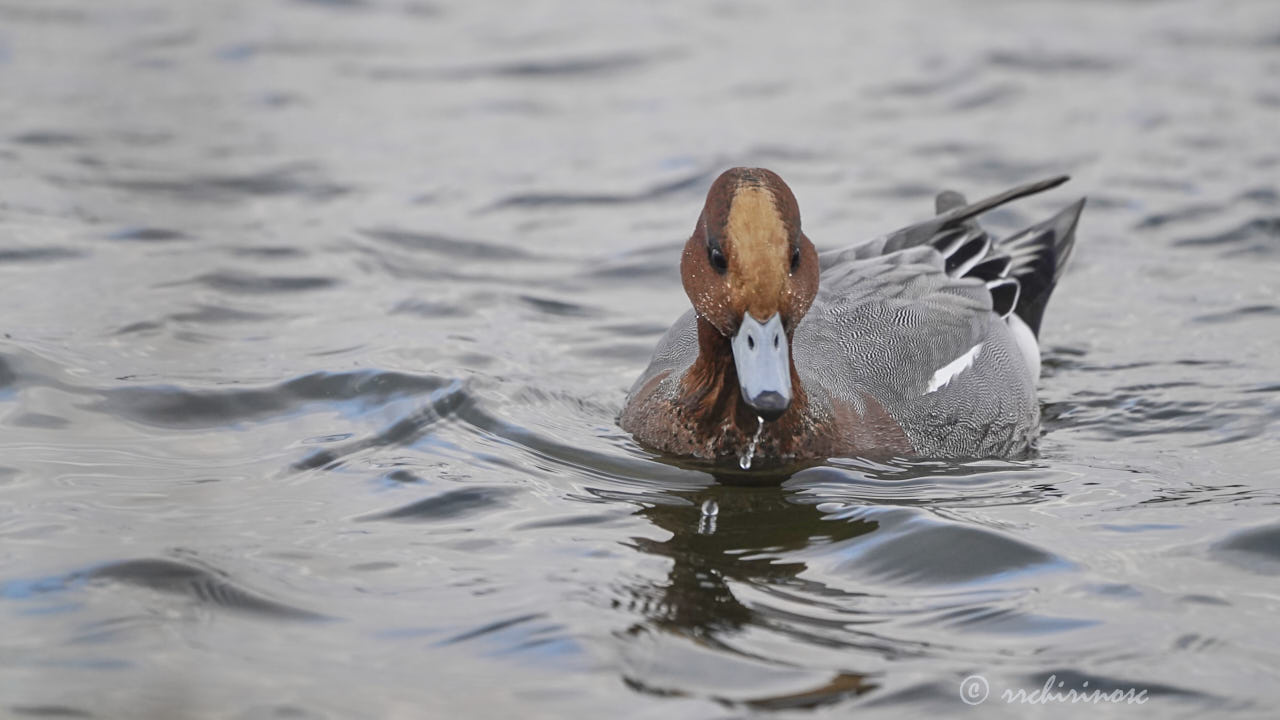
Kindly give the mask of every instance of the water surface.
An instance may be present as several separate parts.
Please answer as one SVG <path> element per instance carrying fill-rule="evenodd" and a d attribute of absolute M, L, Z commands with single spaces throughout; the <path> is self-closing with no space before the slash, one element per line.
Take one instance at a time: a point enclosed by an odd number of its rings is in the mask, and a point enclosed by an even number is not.
<path fill-rule="evenodd" d="M 1011 3 L 455 3 L 408 0 L 0 1 L 0 624 L 0 715 L 16 717 L 738 717 L 754 713 L 823 717 L 961 712 L 960 680 L 981 673 L 993 692 L 980 714 L 1023 716 L 996 695 L 1056 678 L 1072 687 L 1146 689 L 1147 707 L 1098 707 L 1114 716 L 1268 715 L 1280 700 L 1280 363 L 1280 13 L 1273 2 Z M 838 461 L 747 487 L 652 457 L 615 425 L 625 392 L 663 330 L 687 307 L 676 264 L 711 179 L 737 164 L 769 166 L 790 181 L 818 248 L 840 247 L 925 217 L 938 190 L 951 186 L 976 197 L 1064 171 L 1072 184 L 988 216 L 990 227 L 1007 233 L 1088 194 L 1076 255 L 1044 319 L 1046 433 L 1035 461 L 949 464 Z"/>

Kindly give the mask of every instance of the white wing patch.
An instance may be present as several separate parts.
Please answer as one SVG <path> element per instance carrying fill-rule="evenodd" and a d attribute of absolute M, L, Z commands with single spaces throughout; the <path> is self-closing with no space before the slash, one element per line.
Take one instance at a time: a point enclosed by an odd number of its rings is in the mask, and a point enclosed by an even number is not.
<path fill-rule="evenodd" d="M 930 380 L 924 394 L 935 392 L 950 383 L 953 379 L 972 366 L 982 349 L 984 343 L 979 343 L 960 356 L 936 371 Z"/>

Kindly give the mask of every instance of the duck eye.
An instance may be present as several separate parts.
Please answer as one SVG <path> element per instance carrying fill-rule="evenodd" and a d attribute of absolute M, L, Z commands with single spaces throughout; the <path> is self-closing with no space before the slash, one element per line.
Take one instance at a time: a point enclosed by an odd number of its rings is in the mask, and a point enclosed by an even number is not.
<path fill-rule="evenodd" d="M 797 246 L 792 248 L 790 263 L 790 272 L 794 273 L 797 269 L 800 263 L 801 257 L 801 253 L 800 248 Z"/>
<path fill-rule="evenodd" d="M 727 261 L 722 251 L 719 247 L 711 247 L 709 250 L 709 259 L 712 266 L 718 273 L 723 274 L 728 270 Z"/>

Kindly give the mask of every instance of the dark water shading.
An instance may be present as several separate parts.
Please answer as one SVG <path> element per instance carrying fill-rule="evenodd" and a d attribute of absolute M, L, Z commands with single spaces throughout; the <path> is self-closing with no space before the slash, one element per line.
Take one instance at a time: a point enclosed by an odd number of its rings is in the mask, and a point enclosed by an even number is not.
<path fill-rule="evenodd" d="M 56 247 L 8 248 L 0 247 L 0 264 L 39 262 L 63 260 L 78 258 L 85 254 L 80 251 L 72 248 Z"/>
<path fill-rule="evenodd" d="M 263 246 L 261 247 L 239 247 L 230 250 L 230 254 L 240 257 L 271 259 L 287 259 L 303 257 L 307 254 L 298 248 Z"/>
<path fill-rule="evenodd" d="M 1199 316 L 1193 319 L 1199 322 L 1206 323 L 1232 322 L 1237 320 L 1250 321 L 1259 316 L 1267 317 L 1274 316 L 1280 316 L 1280 307 L 1273 305 L 1257 305 L 1238 308 L 1227 312 L 1213 313 Z"/>
<path fill-rule="evenodd" d="M 16 380 L 16 374 L 4 356 L 0 354 L 0 390 L 13 384 Z"/>
<path fill-rule="evenodd" d="M 242 272 L 217 272 L 198 276 L 182 284 L 194 284 L 221 291 L 240 294 L 250 294 L 305 291 L 327 288 L 338 283 L 337 279 L 329 277 L 285 276 L 263 276 Z"/>
<path fill-rule="evenodd" d="M 91 718 L 96 716 L 87 711 L 75 708 L 56 705 L 41 705 L 37 706 L 11 706 L 9 709 L 18 716 L 44 718 Z"/>
<path fill-rule="evenodd" d="M 1043 569 L 1062 564 L 1060 560 L 1041 550 L 983 529 L 936 523 L 911 511 L 904 510 L 891 513 L 873 513 L 877 528 L 880 532 L 876 543 L 864 551 L 854 553 L 839 567 L 883 581 L 899 584 L 946 582 L 961 583 L 1028 569 Z M 856 512 L 851 518 L 867 517 Z M 974 562 L 973 557 L 980 558 L 981 562 Z"/>
<path fill-rule="evenodd" d="M 444 387 L 432 383 L 432 396 L 429 405 L 397 421 L 369 437 L 357 440 L 313 453 L 294 464 L 294 469 L 303 470 L 327 466 L 331 467 L 341 462 L 343 458 L 371 448 L 407 444 L 430 431 L 434 425 L 466 408 L 472 401 L 470 394 L 457 382 Z"/>
<path fill-rule="evenodd" d="M 489 64 L 422 68 L 394 66 L 380 66 L 368 69 L 365 74 L 374 81 L 472 81 L 483 78 L 538 81 L 543 80 L 572 79 L 578 77 L 609 77 L 621 75 L 642 67 L 660 58 L 630 53 L 619 53 L 577 57 L 557 57 L 519 60 Z"/>
<path fill-rule="evenodd" d="M 65 3 L 0 3 L 0 458 L 0 717 L 755 717 L 1054 716 L 1269 717 L 1280 698 L 1275 601 L 1280 589 L 1280 394 L 1277 274 L 1276 11 L 1273 2 L 943 3 L 701 5 L 456 3 L 374 0 Z M 944 187 L 981 197 L 1036 178 L 1071 174 L 1071 184 L 982 218 L 995 233 L 1013 232 L 1087 195 L 1076 254 L 1044 317 L 1040 454 L 1020 461 L 831 460 L 806 466 L 711 464 L 654 456 L 616 427 L 624 396 L 660 335 L 687 308 L 677 264 L 708 184 L 727 165 L 770 166 L 790 181 L 817 247 L 832 249 L 926 218 Z M 1065 689 L 1146 690 L 1143 707 L 1007 704 L 1001 692 L 1040 689 L 1051 678 Z M 960 682 L 973 674 L 990 681 L 990 698 L 974 709 L 961 700 Z"/>
<path fill-rule="evenodd" d="M 649 59 L 635 54 L 615 54 L 578 58 L 555 58 L 544 60 L 526 60 L 500 64 L 486 68 L 460 69 L 447 71 L 451 79 L 465 79 L 475 74 L 517 78 L 530 77 L 528 78 L 610 74 L 644 65 Z"/>
<path fill-rule="evenodd" d="M 1280 527 L 1274 524 L 1238 532 L 1215 545 L 1215 550 L 1229 560 L 1256 571 L 1273 575 L 1280 574 Z"/>
<path fill-rule="evenodd" d="M 206 324 L 230 324 L 271 320 L 277 316 L 270 313 L 248 311 L 240 309 L 213 305 L 201 305 L 190 311 L 174 313 L 168 316 L 167 319 L 181 323 Z"/>
<path fill-rule="evenodd" d="M 66 419 L 56 416 L 39 413 L 23 413 L 13 418 L 12 424 L 23 427 L 54 429 L 61 429 L 66 427 L 70 424 Z"/>
<path fill-rule="evenodd" d="M 1235 228 L 1211 235 L 1190 237 L 1176 240 L 1174 244 L 1180 246 L 1225 246 L 1225 257 L 1245 255 L 1272 255 L 1280 252 L 1280 216 L 1253 219 Z"/>
<path fill-rule="evenodd" d="M 582 205 L 621 205 L 647 202 L 678 194 L 694 197 L 715 178 L 710 172 L 700 172 L 690 176 L 630 193 L 550 193 L 542 192 L 517 194 L 500 199 L 485 210 L 501 210 L 509 207 L 528 208 L 551 208 Z"/>
<path fill-rule="evenodd" d="M 497 261 L 526 261 L 534 259 L 529 253 L 517 247 L 513 247 L 471 239 L 451 238 L 440 234 L 415 232 L 391 229 L 371 229 L 361 233 L 369 238 L 390 243 L 401 248 L 452 258 L 474 260 Z"/>
<path fill-rule="evenodd" d="M 995 66 L 1013 69 L 1024 70 L 1034 74 L 1042 74 L 1059 72 L 1080 73 L 1104 73 L 1116 70 L 1119 63 L 1115 60 L 1103 57 L 1080 54 L 1050 54 L 1039 52 L 1023 52 L 1003 50 L 990 53 L 987 57 L 987 61 Z"/>
<path fill-rule="evenodd" d="M 388 372 L 359 371 L 351 373 L 318 373 L 297 378 L 269 388 L 195 391 L 176 387 L 123 387 L 107 390 L 96 409 L 110 416 L 130 419 L 135 422 L 167 427 L 217 427 L 294 412 L 307 403 L 320 402 L 328 405 L 345 401 L 378 406 L 399 395 L 412 395 L 436 390 L 446 382 L 442 379 Z"/>
<path fill-rule="evenodd" d="M 61 577 L 32 582 L 8 581 L 0 586 L 0 596 L 25 600 L 34 595 L 67 591 L 83 584 L 111 584 L 137 587 L 184 597 L 201 604 L 278 619 L 310 620 L 324 619 L 324 616 L 262 597 L 237 586 L 226 573 L 194 564 L 167 559 L 156 558 L 114 562 Z"/>
<path fill-rule="evenodd" d="M 62 146 L 75 146 L 85 144 L 85 139 L 75 134 L 55 131 L 32 131 L 12 136 L 12 142 L 19 145 L 43 146 L 47 147 Z"/>
<path fill-rule="evenodd" d="M 351 192 L 352 188 L 322 180 L 313 168 L 292 166 L 242 175 L 216 175 L 187 177 L 114 179 L 106 183 L 112 188 L 145 195 L 168 195 L 187 202 L 238 202 L 261 196 L 299 196 L 315 201 L 321 201 Z"/>
<path fill-rule="evenodd" d="M 108 237 L 113 240 L 124 241 L 153 242 L 168 242 L 186 240 L 190 237 L 179 230 L 150 227 L 140 227 L 136 228 L 130 228 L 111 233 Z"/>

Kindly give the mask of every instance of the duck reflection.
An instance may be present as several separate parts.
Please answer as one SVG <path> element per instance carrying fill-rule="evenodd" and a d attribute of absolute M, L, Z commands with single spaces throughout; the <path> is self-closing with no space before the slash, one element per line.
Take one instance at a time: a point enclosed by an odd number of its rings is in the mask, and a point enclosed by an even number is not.
<path fill-rule="evenodd" d="M 798 503 L 781 487 L 749 487 L 717 485 L 684 493 L 672 493 L 688 503 L 653 505 L 639 513 L 672 536 L 665 541 L 636 538 L 637 549 L 670 559 L 673 563 L 658 606 L 663 610 L 651 618 L 659 626 L 698 634 L 735 629 L 751 622 L 754 613 L 735 598 L 728 581 L 774 586 L 791 582 L 806 568 L 803 562 L 785 560 L 788 555 L 811 546 L 848 539 L 874 530 L 874 523 L 825 521 L 822 514 L 811 504 Z"/>
<path fill-rule="evenodd" d="M 674 502 L 648 506 L 639 513 L 671 536 L 668 540 L 634 539 L 636 549 L 673 561 L 664 584 L 633 589 L 646 620 L 630 628 L 630 637 L 656 632 L 680 636 L 723 652 L 735 652 L 722 641 L 749 627 L 769 627 L 774 624 L 736 596 L 732 586 L 777 587 L 807 582 L 798 577 L 806 568 L 804 561 L 793 559 L 803 550 L 856 537 L 876 529 L 873 522 L 826 519 L 811 501 L 805 502 L 798 493 L 778 485 L 787 475 L 764 477 L 771 484 L 759 485 L 760 476 L 728 476 L 717 473 L 718 483 L 708 487 L 667 493 Z M 801 692 L 767 696 L 725 697 L 717 694 L 717 700 L 761 708 L 808 707 L 823 705 L 873 688 L 863 676 L 832 669 L 825 682 Z M 637 689 L 665 694 L 673 692 L 671 687 L 656 687 L 633 677 L 628 681 Z M 755 484 L 743 486 L 742 480 L 749 477 Z"/>

